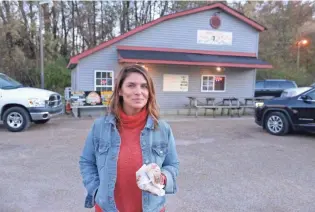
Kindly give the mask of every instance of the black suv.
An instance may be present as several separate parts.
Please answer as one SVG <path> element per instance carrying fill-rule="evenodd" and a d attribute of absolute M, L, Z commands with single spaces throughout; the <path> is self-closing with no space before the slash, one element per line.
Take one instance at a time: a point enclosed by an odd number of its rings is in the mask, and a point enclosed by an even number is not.
<path fill-rule="evenodd" d="M 267 80 L 258 80 L 256 81 L 255 92 L 255 97 L 269 96 L 272 97 L 280 97 L 281 93 L 286 89 L 292 88 L 296 88 L 298 87 L 295 81 L 278 79 L 269 79 Z"/>
<path fill-rule="evenodd" d="M 288 89 L 293 91 L 292 94 L 286 90 L 281 97 L 269 99 L 259 103 L 259 102 L 256 103 L 255 114 L 255 122 L 262 127 L 267 130 L 270 134 L 277 135 L 283 135 L 287 134 L 290 130 L 294 131 L 301 130 L 315 132 L 315 87 L 309 87 L 307 88 Z"/>

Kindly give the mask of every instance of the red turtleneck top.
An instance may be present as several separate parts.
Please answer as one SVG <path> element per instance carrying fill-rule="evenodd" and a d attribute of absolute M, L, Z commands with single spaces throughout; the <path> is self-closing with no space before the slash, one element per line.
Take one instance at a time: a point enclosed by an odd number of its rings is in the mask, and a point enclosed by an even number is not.
<path fill-rule="evenodd" d="M 117 208 L 120 212 L 142 212 L 142 191 L 138 187 L 136 183 L 136 171 L 141 168 L 142 164 L 142 152 L 140 144 L 140 134 L 144 127 L 146 123 L 147 117 L 147 111 L 148 110 L 144 109 L 137 114 L 133 116 L 129 116 L 125 114 L 121 109 L 120 114 L 121 124 L 118 129 L 120 134 L 121 140 L 121 144 L 118 157 L 117 168 L 117 179 L 115 187 L 115 200 Z M 102 210 L 96 204 L 96 212 L 101 212 Z"/>
<path fill-rule="evenodd" d="M 121 138 L 121 145 L 119 153 L 117 168 L 117 179 L 115 187 L 115 200 L 117 208 L 120 212 L 138 212 L 142 211 L 142 191 L 138 187 L 136 183 L 136 171 L 140 169 L 142 165 L 142 152 L 140 142 L 140 135 L 146 123 L 147 116 L 147 112 L 145 109 L 133 116 L 129 116 L 125 114 L 122 110 L 120 111 L 121 125 L 119 126 L 119 130 Z"/>

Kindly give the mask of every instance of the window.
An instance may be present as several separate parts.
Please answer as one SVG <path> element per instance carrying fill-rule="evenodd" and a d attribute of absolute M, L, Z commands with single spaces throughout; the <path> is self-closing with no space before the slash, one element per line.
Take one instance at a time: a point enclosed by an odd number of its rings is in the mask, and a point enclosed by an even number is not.
<path fill-rule="evenodd" d="M 280 87 L 280 88 L 286 89 L 291 88 L 296 88 L 297 87 L 295 83 L 291 81 L 286 81 L 279 83 Z"/>
<path fill-rule="evenodd" d="M 279 89 L 280 88 L 280 84 L 279 81 L 266 81 L 265 84 L 265 88 L 272 89 Z"/>
<path fill-rule="evenodd" d="M 113 91 L 113 83 L 114 85 L 113 78 L 113 71 L 108 71 L 96 70 L 95 73 L 94 90 L 97 91 Z"/>
<path fill-rule="evenodd" d="M 256 89 L 263 89 L 264 87 L 264 82 L 262 81 L 257 81 L 256 84 Z"/>
<path fill-rule="evenodd" d="M 15 80 L 11 78 L 6 75 L 2 74 L 0 74 L 0 88 L 14 88 L 23 87 L 23 85 Z"/>
<path fill-rule="evenodd" d="M 201 91 L 204 92 L 221 91 L 225 91 L 225 85 L 226 77 L 221 75 L 203 75 L 201 81 Z"/>
<path fill-rule="evenodd" d="M 313 101 L 314 99 L 315 101 L 315 91 L 310 91 L 312 92 L 307 93 L 307 96 L 311 97 Z"/>

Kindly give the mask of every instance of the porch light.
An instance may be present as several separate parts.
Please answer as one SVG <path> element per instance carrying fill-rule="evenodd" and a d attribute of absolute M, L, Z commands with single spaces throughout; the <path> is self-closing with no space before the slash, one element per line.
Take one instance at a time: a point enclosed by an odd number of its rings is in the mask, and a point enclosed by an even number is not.
<path fill-rule="evenodd" d="M 135 63 L 145 69 L 147 72 L 148 70 L 148 69 L 143 63 L 137 62 L 139 63 Z"/>
<path fill-rule="evenodd" d="M 222 70 L 221 67 L 217 67 L 216 70 L 219 72 Z"/>

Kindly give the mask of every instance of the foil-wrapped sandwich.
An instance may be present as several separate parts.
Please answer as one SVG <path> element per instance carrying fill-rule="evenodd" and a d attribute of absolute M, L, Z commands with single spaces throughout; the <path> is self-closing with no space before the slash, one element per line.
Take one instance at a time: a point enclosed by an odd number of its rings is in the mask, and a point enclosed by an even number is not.
<path fill-rule="evenodd" d="M 161 184 L 161 171 L 160 167 L 156 164 L 153 163 L 148 165 L 144 164 L 136 173 L 137 184 L 140 189 L 143 190 L 148 191 L 159 196 L 164 196 L 165 194 L 164 185 Z"/>

